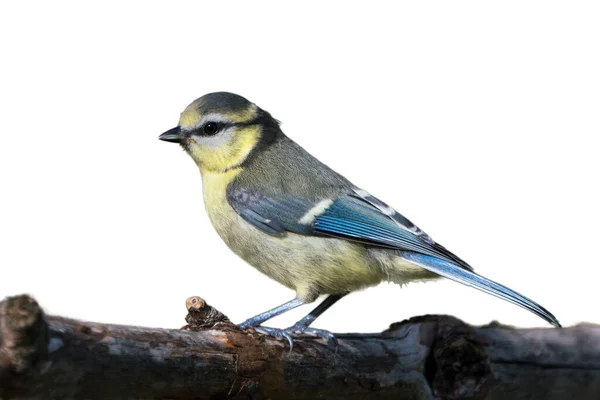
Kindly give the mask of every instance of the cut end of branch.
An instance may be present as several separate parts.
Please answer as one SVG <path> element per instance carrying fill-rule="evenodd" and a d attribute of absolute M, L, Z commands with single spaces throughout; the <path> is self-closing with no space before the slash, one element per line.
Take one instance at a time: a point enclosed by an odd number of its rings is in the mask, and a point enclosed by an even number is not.
<path fill-rule="evenodd" d="M 21 373 L 32 367 L 39 361 L 47 357 L 47 325 L 43 317 L 43 313 L 37 302 L 27 294 L 10 297 L 0 303 L 0 376 L 9 373 Z"/>
<path fill-rule="evenodd" d="M 188 311 L 188 314 L 185 319 L 188 324 L 181 329 L 196 331 L 213 328 L 218 325 L 222 327 L 223 325 L 227 326 L 236 327 L 224 314 L 207 304 L 205 300 L 198 296 L 191 296 L 186 301 L 186 307 Z"/>
<path fill-rule="evenodd" d="M 206 306 L 206 304 L 205 300 L 198 296 L 191 296 L 193 297 L 189 297 L 186 301 L 186 307 L 188 311 L 199 311 Z"/>

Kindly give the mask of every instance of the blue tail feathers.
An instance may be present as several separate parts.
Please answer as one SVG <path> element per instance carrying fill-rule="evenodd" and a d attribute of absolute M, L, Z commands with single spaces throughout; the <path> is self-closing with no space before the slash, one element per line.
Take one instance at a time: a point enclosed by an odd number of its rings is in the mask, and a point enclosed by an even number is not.
<path fill-rule="evenodd" d="M 549 311 L 530 299 L 504 286 L 447 261 L 434 257 L 418 253 L 407 251 L 403 251 L 401 257 L 439 275 L 490 294 L 526 309 L 542 318 L 551 324 L 557 327 L 561 327 L 560 323 Z"/>

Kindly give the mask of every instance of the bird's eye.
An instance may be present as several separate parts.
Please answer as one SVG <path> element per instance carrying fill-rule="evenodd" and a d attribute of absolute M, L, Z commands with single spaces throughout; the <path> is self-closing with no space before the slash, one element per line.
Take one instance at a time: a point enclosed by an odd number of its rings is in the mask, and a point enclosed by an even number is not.
<path fill-rule="evenodd" d="M 203 126 L 203 130 L 204 134 L 209 135 L 213 135 L 217 133 L 219 129 L 219 127 L 217 123 L 212 122 L 208 122 Z"/>

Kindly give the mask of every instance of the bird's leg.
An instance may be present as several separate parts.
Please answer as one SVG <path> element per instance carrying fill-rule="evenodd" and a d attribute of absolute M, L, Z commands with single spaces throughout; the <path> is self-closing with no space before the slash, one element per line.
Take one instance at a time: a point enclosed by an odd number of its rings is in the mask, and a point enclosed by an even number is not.
<path fill-rule="evenodd" d="M 307 315 L 297 322 L 291 327 L 288 329 L 294 332 L 301 333 L 310 325 L 322 314 L 339 300 L 347 294 L 343 294 L 341 295 L 330 295 L 314 309 Z"/>
<path fill-rule="evenodd" d="M 270 310 L 257 315 L 245 321 L 238 326 L 243 329 L 250 327 L 256 327 L 268 320 L 274 317 L 282 314 L 286 312 L 304 304 L 304 301 L 298 298 L 295 298 L 281 305 Z"/>
<path fill-rule="evenodd" d="M 272 336 L 279 339 L 284 338 L 289 342 L 291 352 L 293 346 L 293 341 L 289 333 L 282 329 L 277 328 L 263 327 L 259 325 L 274 317 L 282 314 L 288 311 L 298 307 L 304 304 L 304 301 L 298 298 L 294 298 L 294 299 L 263 313 L 257 315 L 239 324 L 239 327 L 243 329 L 251 327 L 255 329 L 258 332 Z"/>
<path fill-rule="evenodd" d="M 333 341 L 337 345 L 337 340 L 331 332 L 324 330 L 309 328 L 309 326 L 315 320 L 324 312 L 339 300 L 347 294 L 343 294 L 339 295 L 330 295 L 321 303 L 307 315 L 292 326 L 284 330 L 289 334 L 298 334 L 307 333 L 321 338 L 327 341 Z"/>

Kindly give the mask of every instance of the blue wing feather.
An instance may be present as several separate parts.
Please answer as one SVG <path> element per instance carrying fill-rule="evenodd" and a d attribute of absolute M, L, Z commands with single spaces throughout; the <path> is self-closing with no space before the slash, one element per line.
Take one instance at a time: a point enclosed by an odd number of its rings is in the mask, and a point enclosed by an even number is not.
<path fill-rule="evenodd" d="M 341 237 L 357 241 L 366 242 L 374 246 L 389 247 L 397 249 L 414 251 L 433 256 L 455 263 L 466 269 L 472 269 L 468 264 L 434 241 L 426 234 L 407 219 L 385 204 L 374 197 L 358 190 L 354 192 L 340 195 L 329 208 L 310 225 L 299 223 L 300 219 L 316 204 L 323 199 L 313 199 L 299 198 L 279 193 L 276 198 L 265 195 L 259 190 L 251 190 L 247 188 L 231 188 L 227 194 L 227 200 L 240 216 L 256 227 L 273 236 L 282 236 L 289 232 L 307 235 L 323 235 Z"/>
<path fill-rule="evenodd" d="M 231 188 L 227 193 L 227 200 L 237 213 L 248 222 L 267 233 L 274 236 L 284 236 L 286 232 L 291 232 L 308 235 L 313 234 L 313 227 L 299 223 L 298 221 L 310 208 L 314 206 L 315 202 L 307 199 L 301 199 L 281 194 L 275 198 L 265 195 L 259 190 L 252 190 L 245 188 Z"/>
<path fill-rule="evenodd" d="M 352 195 L 345 195 L 339 197 L 323 214 L 316 218 L 314 226 L 316 232 L 332 236 L 340 236 L 355 240 L 366 241 L 375 245 L 390 247 L 402 250 L 409 250 L 436 257 L 455 263 L 466 269 L 472 269 L 468 264 L 446 249 L 433 241 L 430 237 L 409 221 L 384 203 L 378 201 L 381 207 L 376 206 L 371 203 L 375 198 L 369 195 L 372 201 L 367 201 Z"/>

